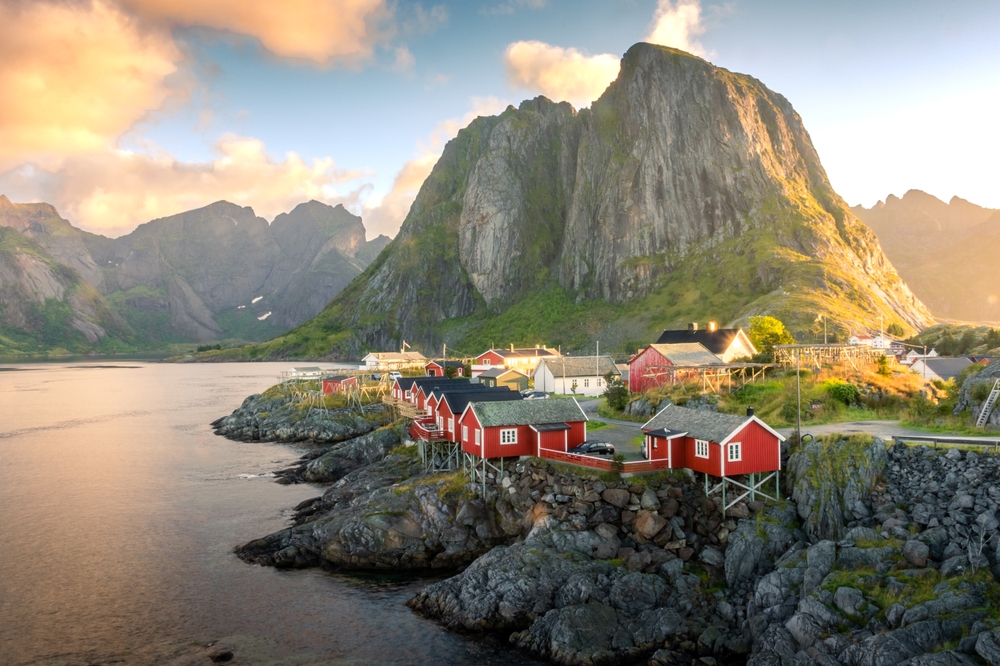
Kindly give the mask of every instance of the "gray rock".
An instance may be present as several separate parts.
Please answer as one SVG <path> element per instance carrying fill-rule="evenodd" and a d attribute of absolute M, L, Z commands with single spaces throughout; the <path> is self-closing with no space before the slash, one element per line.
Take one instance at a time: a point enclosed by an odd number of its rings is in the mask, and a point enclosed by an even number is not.
<path fill-rule="evenodd" d="M 861 614 L 860 607 L 865 603 L 864 596 L 861 591 L 855 588 L 847 587 L 839 587 L 834 594 L 834 603 L 838 609 L 846 615 L 857 616 Z"/>
<path fill-rule="evenodd" d="M 903 547 L 902 553 L 909 563 L 917 567 L 926 567 L 930 550 L 927 544 L 916 540 L 907 540 Z"/>
<path fill-rule="evenodd" d="M 940 571 L 943 576 L 948 577 L 962 573 L 968 566 L 968 559 L 963 555 L 958 555 L 947 559 L 941 564 Z"/>
<path fill-rule="evenodd" d="M 621 509 L 628 505 L 631 496 L 627 490 L 619 489 L 606 489 L 601 495 L 603 500 L 616 507 Z"/>
<path fill-rule="evenodd" d="M 723 554 L 716 549 L 710 546 L 706 546 L 702 551 L 699 557 L 706 564 L 710 566 L 724 566 L 725 562 L 725 558 Z"/>
<path fill-rule="evenodd" d="M 987 662 L 991 666 L 1000 666 L 1000 632 L 995 631 L 993 632 L 984 632 L 979 634 L 975 644 L 975 652 Z"/>

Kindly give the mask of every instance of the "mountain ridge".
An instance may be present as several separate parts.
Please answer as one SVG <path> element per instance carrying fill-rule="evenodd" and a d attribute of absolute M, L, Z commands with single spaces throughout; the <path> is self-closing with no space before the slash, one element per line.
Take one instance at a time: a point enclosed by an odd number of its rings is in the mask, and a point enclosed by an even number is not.
<path fill-rule="evenodd" d="M 367 242 L 362 220 L 342 207 L 311 201 L 303 203 L 269 223 L 249 209 L 222 200 L 194 210 L 144 223 L 128 234 L 112 239 L 75 228 L 48 203 L 16 204 L 0 194 L 0 227 L 21 237 L 17 245 L 31 244 L 32 251 L 69 269 L 94 290 L 95 296 L 127 326 L 129 345 L 140 348 L 164 348 L 171 343 L 211 341 L 226 337 L 256 340 L 271 338 L 316 314 L 373 259 L 390 240 L 382 236 Z M 73 344 L 75 352 L 87 350 L 77 339 Z M 9 307 L 20 290 L 7 294 Z M 8 276 L 10 285 L 24 279 Z"/>
<path fill-rule="evenodd" d="M 798 332 L 814 329 L 817 314 L 827 314 L 859 328 L 893 320 L 912 332 L 932 321 L 927 310 L 899 278 L 874 236 L 831 187 L 801 120 L 787 100 L 752 77 L 729 72 L 679 50 L 639 43 L 624 55 L 620 76 L 588 110 L 536 97 L 493 117 L 477 118 L 451 141 L 420 190 L 396 238 L 380 256 L 314 320 L 250 352 L 255 357 L 356 357 L 367 349 L 393 348 L 404 339 L 432 350 L 442 343 L 467 347 L 498 339 L 523 344 L 543 342 L 583 348 L 611 336 L 623 348 L 668 325 L 706 318 L 738 323 L 757 313 L 777 314 Z"/>

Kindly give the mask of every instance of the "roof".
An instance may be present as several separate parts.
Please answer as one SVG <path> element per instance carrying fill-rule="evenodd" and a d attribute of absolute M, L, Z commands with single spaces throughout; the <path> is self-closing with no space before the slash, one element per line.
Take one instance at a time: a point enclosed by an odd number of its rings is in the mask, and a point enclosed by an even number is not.
<path fill-rule="evenodd" d="M 498 367 L 484 372 L 479 375 L 480 378 L 484 377 L 491 378 L 499 378 L 509 374 L 515 374 L 527 378 L 527 376 L 517 370 Z"/>
<path fill-rule="evenodd" d="M 609 356 L 604 355 L 597 357 L 593 356 L 577 357 L 564 357 L 540 360 L 539 369 L 543 363 L 552 373 L 554 377 L 577 377 L 604 376 L 610 373 L 620 375 L 620 371 Z"/>
<path fill-rule="evenodd" d="M 532 425 L 587 421 L 586 416 L 574 398 L 551 398 L 546 400 L 539 400 L 479 403 L 473 401 L 470 405 L 482 427 L 501 426 Z"/>
<path fill-rule="evenodd" d="M 570 426 L 565 423 L 554 423 L 550 424 L 542 424 L 529 426 L 537 432 L 549 432 L 571 430 Z"/>
<path fill-rule="evenodd" d="M 668 344 L 656 343 L 649 346 L 676 365 L 683 366 L 715 365 L 724 363 L 723 359 L 709 351 L 702 343 L 672 343 Z"/>
<path fill-rule="evenodd" d="M 968 357 L 937 357 L 931 358 L 929 357 L 920 359 L 913 364 L 916 365 L 921 363 L 926 364 L 927 369 L 945 380 L 956 377 L 964 368 L 974 364 Z"/>
<path fill-rule="evenodd" d="M 655 344 L 699 343 L 709 351 L 715 354 L 725 353 L 742 331 L 742 329 L 716 329 L 715 331 L 705 330 L 664 330 Z"/>
<path fill-rule="evenodd" d="M 423 361 L 427 359 L 419 352 L 372 352 L 365 356 L 365 359 L 372 358 L 379 361 Z"/>
<path fill-rule="evenodd" d="M 417 377 L 413 379 L 411 386 L 421 387 L 425 387 L 429 385 L 434 386 L 452 386 L 469 385 L 471 382 L 469 378 L 423 377 Z"/>
<path fill-rule="evenodd" d="M 488 350 L 479 355 L 480 357 L 491 351 L 504 358 L 523 358 L 528 357 L 532 358 L 549 357 L 560 357 L 559 351 L 541 347 L 534 348 L 495 349 Z"/>
<path fill-rule="evenodd" d="M 683 431 L 673 430 L 666 428 L 659 428 L 661 429 L 647 431 L 648 434 L 667 439 L 669 439 L 688 434 Z"/>
<path fill-rule="evenodd" d="M 504 388 L 503 390 L 491 389 L 483 391 L 461 392 L 447 393 L 443 394 L 443 402 L 446 402 L 452 413 L 457 415 L 462 414 L 470 402 L 490 402 L 513 401 L 522 400 L 523 396 L 519 392 Z"/>
<path fill-rule="evenodd" d="M 441 396 L 452 393 L 462 393 L 475 392 L 477 393 L 494 390 L 496 389 L 480 384 L 465 384 L 454 386 L 445 386 L 441 387 L 437 386 L 427 387 L 423 387 L 424 392 L 428 398 L 436 396 L 440 399 Z"/>
<path fill-rule="evenodd" d="M 320 372 L 321 368 L 317 366 L 310 366 L 306 367 L 293 367 L 291 372 Z"/>
<path fill-rule="evenodd" d="M 462 361 L 454 360 L 449 360 L 445 361 L 439 360 L 432 360 L 427 363 L 428 366 L 433 365 L 437 365 L 441 367 L 464 367 L 464 363 Z"/>
<path fill-rule="evenodd" d="M 343 381 L 352 379 L 356 379 L 356 377 L 352 375 L 337 375 L 333 376 L 325 377 L 323 381 Z"/>
<path fill-rule="evenodd" d="M 720 443 L 747 424 L 753 417 L 735 415 L 703 410 L 692 409 L 673 405 L 669 405 L 642 426 L 642 430 L 648 432 L 652 430 L 666 430 L 684 432 L 690 437 Z"/>

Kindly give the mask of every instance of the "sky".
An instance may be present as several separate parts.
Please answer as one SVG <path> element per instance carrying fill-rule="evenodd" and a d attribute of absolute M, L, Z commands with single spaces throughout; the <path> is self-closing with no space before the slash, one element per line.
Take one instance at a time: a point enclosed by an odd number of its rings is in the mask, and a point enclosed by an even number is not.
<path fill-rule="evenodd" d="M 789 99 L 804 121 L 835 189 L 850 203 L 866 205 L 919 188 L 946 201 L 956 195 L 983 206 L 1000 209 L 1000 122 L 1000 1 L 974 0 L 952 3 L 897 0 L 493 0 L 452 2 L 381 0 L 0 0 L 0 193 L 17 202 L 48 201 L 76 226 L 115 237 L 143 222 L 224 200 L 249 206 L 268 220 L 308 199 L 342 204 L 363 218 L 369 236 L 396 234 L 420 185 L 449 139 L 478 115 L 490 115 L 537 95 L 588 107 L 617 75 L 620 57 L 634 42 L 647 41 L 684 49 L 729 70 L 752 75 Z"/>

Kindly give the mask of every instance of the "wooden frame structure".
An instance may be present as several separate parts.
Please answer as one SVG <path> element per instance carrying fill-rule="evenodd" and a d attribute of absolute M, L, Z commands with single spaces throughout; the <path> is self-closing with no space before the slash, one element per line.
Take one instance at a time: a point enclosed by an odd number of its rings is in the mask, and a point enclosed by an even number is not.
<path fill-rule="evenodd" d="M 790 344 L 774 346 L 775 361 L 784 368 L 795 365 L 797 356 L 808 364 L 812 364 L 818 368 L 825 364 L 834 364 L 842 361 L 846 367 L 849 362 L 857 372 L 862 371 L 854 361 L 859 361 L 866 364 L 876 363 L 879 357 L 887 356 L 886 350 L 873 348 L 866 345 L 834 344 Z"/>
<path fill-rule="evenodd" d="M 710 487 L 709 474 L 704 474 L 705 493 L 708 498 L 717 493 L 721 494 L 722 511 L 723 515 L 730 508 L 749 496 L 750 501 L 755 501 L 757 495 L 777 502 L 780 495 L 780 471 L 775 471 L 768 473 L 749 473 L 749 485 L 738 482 L 734 478 L 723 476 L 718 484 Z M 727 495 L 726 491 L 727 485 L 732 485 L 744 491 L 736 496 L 733 500 L 727 503 Z M 773 496 L 763 491 L 763 485 L 773 478 L 775 483 L 775 490 Z"/>
<path fill-rule="evenodd" d="M 759 379 L 763 380 L 767 369 L 777 367 L 777 363 L 755 363 L 748 362 L 716 365 L 683 365 L 657 366 L 641 376 L 648 378 L 656 378 L 667 377 L 660 385 L 667 383 L 681 383 L 687 379 L 694 378 L 700 379 L 703 391 L 709 390 L 717 394 L 722 392 L 725 383 L 727 392 L 731 393 L 749 384 L 754 383 Z M 734 375 L 738 384 L 734 387 Z M 685 375 L 678 378 L 678 374 Z"/>

